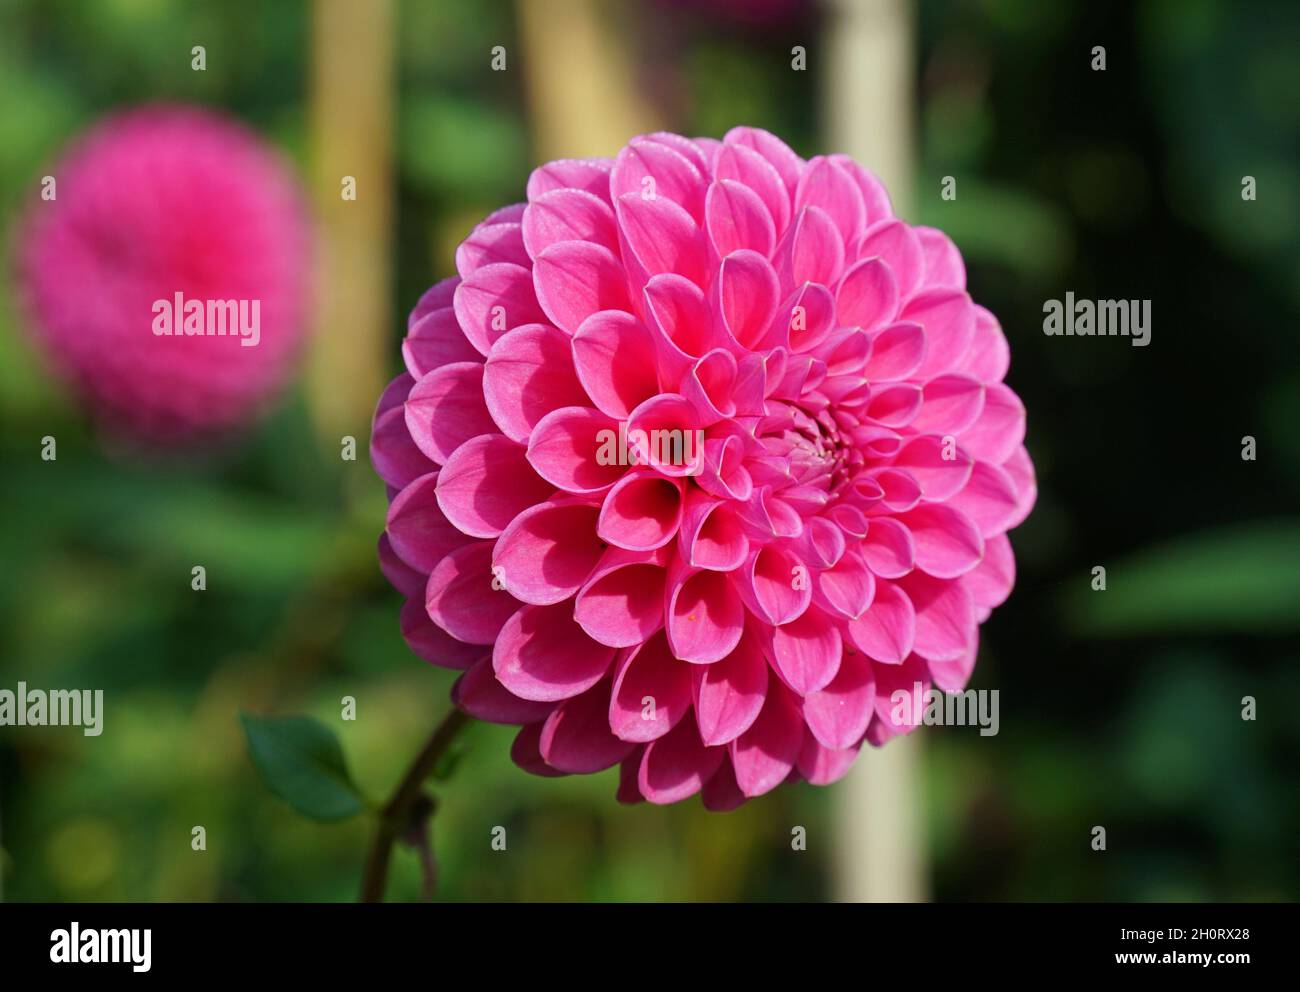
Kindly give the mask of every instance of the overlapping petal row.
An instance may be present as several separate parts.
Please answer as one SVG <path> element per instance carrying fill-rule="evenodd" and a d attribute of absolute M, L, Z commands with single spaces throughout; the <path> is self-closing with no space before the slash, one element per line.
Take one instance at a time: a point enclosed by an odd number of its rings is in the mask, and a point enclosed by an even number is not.
<path fill-rule="evenodd" d="M 370 451 L 392 499 L 379 557 L 390 582 L 407 597 L 401 627 L 413 650 L 433 663 L 464 670 L 452 693 L 457 704 L 481 719 L 520 726 L 512 757 L 536 774 L 589 773 L 620 765 L 619 798 L 668 804 L 700 792 L 708 808 L 725 810 L 796 777 L 823 785 L 846 773 L 864 741 L 877 745 L 911 729 L 912 708 L 894 705 L 894 693 L 964 688 L 975 662 L 978 626 L 1011 592 L 1015 565 L 1006 533 L 1028 514 L 1036 494 L 1021 402 L 1004 383 L 1009 351 L 996 319 L 967 296 L 962 256 L 942 232 L 898 221 L 880 181 L 844 155 L 801 159 L 771 133 L 738 127 L 720 141 L 661 133 L 635 138 L 613 159 L 553 161 L 531 174 L 526 201 L 491 213 L 458 248 L 456 276 L 434 285 L 413 309 L 403 349 L 406 368 L 379 400 Z M 655 448 L 660 436 L 687 442 Z"/>

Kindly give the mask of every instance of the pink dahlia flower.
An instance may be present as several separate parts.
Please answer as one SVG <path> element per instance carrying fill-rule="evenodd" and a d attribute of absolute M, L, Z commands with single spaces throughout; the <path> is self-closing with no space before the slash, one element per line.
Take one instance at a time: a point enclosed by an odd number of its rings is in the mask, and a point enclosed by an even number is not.
<path fill-rule="evenodd" d="M 865 740 L 875 746 L 911 729 L 913 711 L 892 701 L 894 692 L 962 689 L 975 663 L 978 626 L 1010 593 L 1015 565 L 1006 532 L 1027 516 L 1036 496 L 1022 404 L 1004 383 L 1009 348 L 996 320 L 967 296 L 962 256 L 943 233 L 897 220 L 879 180 L 840 154 L 804 161 L 771 133 L 738 127 L 721 142 L 660 133 L 634 139 L 612 160 L 553 161 L 532 173 L 525 202 L 493 212 L 458 248 L 458 275 L 433 286 L 414 307 L 403 349 L 406 366 L 378 402 L 371 456 L 392 497 L 379 557 L 390 580 L 408 599 L 401 618 L 406 640 L 426 660 L 465 671 L 452 692 L 457 704 L 482 720 L 521 725 L 512 753 L 519 766 L 539 774 L 586 773 L 621 765 L 620 799 L 670 803 L 700 792 L 709 809 L 728 809 L 793 777 L 824 784 L 845 774 Z"/>
<path fill-rule="evenodd" d="M 149 443 L 175 443 L 225 431 L 251 419 L 290 373 L 303 333 L 309 260 L 306 214 L 296 183 L 275 155 L 251 132 L 234 122 L 197 108 L 149 107 L 108 118 L 84 136 L 49 174 L 56 180 L 55 198 L 35 200 L 20 231 L 17 254 L 20 287 L 38 342 L 98 419 L 113 432 Z"/>

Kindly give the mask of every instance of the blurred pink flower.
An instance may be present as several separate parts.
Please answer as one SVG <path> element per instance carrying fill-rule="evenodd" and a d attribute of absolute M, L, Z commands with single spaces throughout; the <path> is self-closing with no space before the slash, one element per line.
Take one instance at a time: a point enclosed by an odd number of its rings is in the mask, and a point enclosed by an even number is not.
<path fill-rule="evenodd" d="M 387 577 L 407 598 L 401 626 L 411 647 L 430 662 L 465 670 L 452 693 L 459 706 L 484 720 L 520 725 L 513 758 L 536 774 L 588 773 L 621 764 L 620 799 L 672 803 L 700 791 L 708 808 L 726 809 L 794 777 L 825 784 L 845 774 L 864 740 L 876 746 L 912 728 L 890 699 L 895 691 L 964 688 L 975 662 L 978 626 L 1011 591 L 1015 565 L 1006 532 L 1026 517 L 1036 497 L 1021 402 L 1004 383 L 1009 348 L 996 319 L 967 296 L 962 256 L 943 233 L 897 220 L 879 180 L 840 154 L 804 161 L 771 133 L 737 127 L 721 142 L 662 133 L 633 139 L 614 160 L 558 160 L 534 171 L 525 203 L 494 212 L 458 248 L 458 276 L 434 285 L 414 307 L 403 349 L 406 366 L 378 402 L 370 453 L 392 499 L 379 555 Z"/>
<path fill-rule="evenodd" d="M 291 373 L 303 337 L 309 267 L 309 235 L 303 199 L 289 171 L 259 138 L 240 124 L 196 107 L 152 106 L 112 116 L 83 136 L 50 173 L 56 182 L 54 199 L 35 199 L 19 231 L 17 258 L 20 288 L 37 341 L 99 421 L 112 432 L 152 444 L 176 444 L 228 431 L 254 418 Z"/>

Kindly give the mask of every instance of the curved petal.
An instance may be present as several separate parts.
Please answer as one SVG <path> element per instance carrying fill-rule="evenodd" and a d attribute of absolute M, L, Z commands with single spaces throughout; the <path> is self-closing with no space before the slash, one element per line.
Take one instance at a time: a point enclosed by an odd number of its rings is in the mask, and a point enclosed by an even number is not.
<path fill-rule="evenodd" d="M 495 644 L 493 652 L 493 668 L 500 683 L 514 695 L 526 700 L 554 702 L 574 697 L 595 685 L 608 671 L 613 660 L 614 649 L 598 643 L 588 637 L 572 618 L 572 609 L 568 603 L 550 606 L 524 606 L 506 622 Z"/>

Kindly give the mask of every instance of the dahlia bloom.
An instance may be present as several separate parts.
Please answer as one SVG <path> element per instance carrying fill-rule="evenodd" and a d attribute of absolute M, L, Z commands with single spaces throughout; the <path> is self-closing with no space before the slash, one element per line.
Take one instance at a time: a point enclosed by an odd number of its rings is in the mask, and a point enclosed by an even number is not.
<path fill-rule="evenodd" d="M 149 444 L 179 443 L 226 431 L 253 418 L 291 372 L 304 330 L 310 245 L 304 203 L 292 176 L 269 148 L 243 126 L 203 109 L 157 105 L 109 117 L 83 136 L 50 173 L 57 183 L 54 199 L 34 201 L 20 230 L 16 254 L 20 289 L 37 342 L 97 419 L 112 432 Z"/>
<path fill-rule="evenodd" d="M 472 716 L 520 726 L 512 756 L 521 767 L 544 776 L 621 767 L 620 800 L 671 803 L 700 792 L 709 809 L 729 809 L 794 777 L 825 784 L 846 773 L 864 741 L 876 746 L 909 729 L 914 709 L 893 704 L 894 692 L 963 689 L 975 663 L 978 625 L 1009 595 L 1015 570 L 1007 532 L 1029 514 L 1036 492 L 1021 403 L 1004 383 L 1009 347 L 995 318 L 968 298 L 961 254 L 941 232 L 898 221 L 880 181 L 844 155 L 802 159 L 770 133 L 737 127 L 720 142 L 661 133 L 633 139 L 614 159 L 553 161 L 532 173 L 525 202 L 491 213 L 458 248 L 458 275 L 432 286 L 411 312 L 402 372 L 378 401 L 371 457 L 392 498 L 379 554 L 387 577 L 407 598 L 400 622 L 409 645 L 429 662 L 464 670 L 452 698 Z"/>

